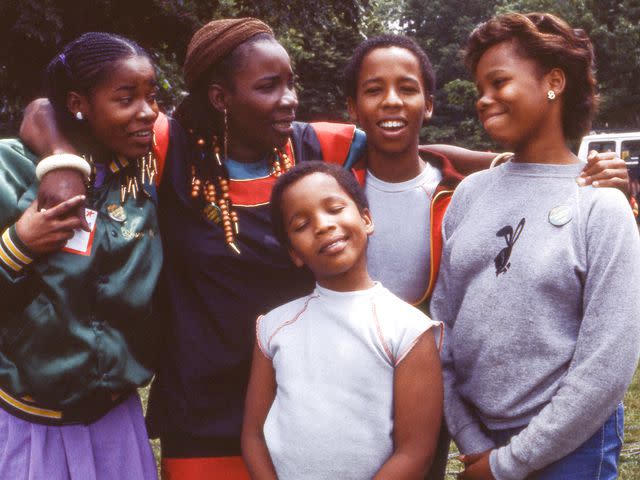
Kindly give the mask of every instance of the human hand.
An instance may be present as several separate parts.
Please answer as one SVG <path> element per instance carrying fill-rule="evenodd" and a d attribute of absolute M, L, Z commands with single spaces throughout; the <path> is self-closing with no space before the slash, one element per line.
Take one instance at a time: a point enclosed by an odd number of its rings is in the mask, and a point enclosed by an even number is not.
<path fill-rule="evenodd" d="M 69 168 L 63 168 L 48 172 L 42 179 L 39 187 L 37 200 L 38 210 L 44 209 L 48 210 L 68 200 L 78 196 L 86 194 L 86 187 L 82 173 L 77 170 Z M 84 202 L 80 202 L 72 213 L 80 222 L 80 228 L 89 232 L 89 227 L 86 221 L 85 214 Z"/>
<path fill-rule="evenodd" d="M 494 477 L 491 471 L 489 460 L 491 450 L 487 450 L 487 451 L 475 454 L 461 455 L 457 458 L 465 465 L 465 470 L 457 475 L 458 480 L 494 480 Z"/>
<path fill-rule="evenodd" d="M 589 185 L 596 187 L 612 187 L 620 190 L 627 195 L 629 191 L 629 178 L 626 163 L 613 152 L 605 152 L 599 153 L 593 150 L 588 153 L 587 164 L 576 181 L 582 186 Z"/>
<path fill-rule="evenodd" d="M 85 226 L 84 211 L 85 195 L 79 195 L 63 202 L 50 209 L 38 209 L 36 200 L 25 210 L 15 226 L 17 235 L 29 250 L 38 255 L 59 251 L 74 234 L 74 230 L 82 227 L 82 223 L 76 213 L 79 209 L 83 208 L 83 218 Z"/>

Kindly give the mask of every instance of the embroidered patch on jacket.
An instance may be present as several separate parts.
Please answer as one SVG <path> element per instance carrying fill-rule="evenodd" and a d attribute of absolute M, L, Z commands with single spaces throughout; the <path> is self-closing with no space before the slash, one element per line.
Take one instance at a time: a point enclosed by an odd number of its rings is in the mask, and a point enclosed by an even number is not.
<path fill-rule="evenodd" d="M 507 246 L 500 251 L 494 260 L 496 269 L 496 276 L 502 273 L 506 273 L 510 266 L 510 258 L 513 247 L 520 235 L 525 225 L 525 218 L 522 218 L 518 224 L 515 230 L 509 225 L 501 228 L 496 234 L 497 237 L 504 237 Z"/>

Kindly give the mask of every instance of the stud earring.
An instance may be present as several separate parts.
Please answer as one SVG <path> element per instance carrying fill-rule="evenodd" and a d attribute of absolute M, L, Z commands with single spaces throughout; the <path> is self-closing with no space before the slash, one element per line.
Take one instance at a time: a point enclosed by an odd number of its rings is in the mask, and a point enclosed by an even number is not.
<path fill-rule="evenodd" d="M 79 111 L 75 114 L 75 117 L 78 121 L 82 121 L 84 117 L 83 116 L 81 112 Z"/>
<path fill-rule="evenodd" d="M 548 100 L 552 101 L 553 100 L 556 98 L 556 94 L 555 91 L 551 90 L 548 90 L 547 95 Z"/>

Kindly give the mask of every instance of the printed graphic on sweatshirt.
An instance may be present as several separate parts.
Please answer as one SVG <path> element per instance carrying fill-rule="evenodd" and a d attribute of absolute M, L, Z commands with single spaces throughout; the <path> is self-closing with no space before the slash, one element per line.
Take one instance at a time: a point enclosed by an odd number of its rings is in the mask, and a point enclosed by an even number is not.
<path fill-rule="evenodd" d="M 494 261 L 496 269 L 496 277 L 502 273 L 506 273 L 510 266 L 510 258 L 513 247 L 520 235 L 525 225 L 525 218 L 522 218 L 514 230 L 511 226 L 508 225 L 500 229 L 496 234 L 497 237 L 504 237 L 507 246 L 502 249 L 495 258 Z"/>

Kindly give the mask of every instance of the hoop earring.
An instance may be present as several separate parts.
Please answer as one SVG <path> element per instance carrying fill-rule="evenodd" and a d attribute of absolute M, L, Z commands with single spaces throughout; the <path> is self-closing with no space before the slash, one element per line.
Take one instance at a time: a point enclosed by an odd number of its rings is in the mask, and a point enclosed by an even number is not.
<path fill-rule="evenodd" d="M 548 90 L 547 95 L 548 100 L 552 101 L 553 100 L 556 98 L 556 94 L 555 91 L 551 90 Z"/>
<path fill-rule="evenodd" d="M 82 121 L 84 118 L 82 112 L 78 111 L 77 113 L 76 111 L 75 117 L 78 121 Z"/>

